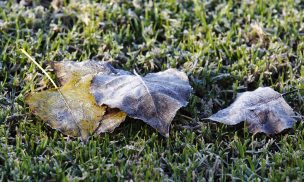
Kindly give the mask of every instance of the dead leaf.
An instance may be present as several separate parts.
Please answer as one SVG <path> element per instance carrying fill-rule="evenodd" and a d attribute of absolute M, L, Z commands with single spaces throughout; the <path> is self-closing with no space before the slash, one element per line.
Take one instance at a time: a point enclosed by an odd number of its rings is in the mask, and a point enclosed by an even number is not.
<path fill-rule="evenodd" d="M 276 92 L 272 88 L 268 87 L 260 87 L 254 91 L 250 92 L 249 91 L 241 94 L 237 97 L 236 101 L 227 108 L 222 110 L 211 116 L 208 119 L 219 122 L 229 125 L 234 125 L 244 121 L 249 124 L 249 132 L 255 133 L 262 132 L 268 134 L 272 134 L 279 133 L 285 129 L 292 127 L 295 120 L 292 116 L 295 116 L 293 109 L 288 105 L 280 93 Z"/>
<path fill-rule="evenodd" d="M 251 24 L 251 31 L 247 33 L 246 40 L 247 38 L 248 43 L 252 44 L 250 45 L 254 45 L 258 44 L 262 46 L 263 47 L 268 47 L 270 43 L 270 39 L 269 36 L 264 30 L 261 24 L 257 23 L 253 23 L 255 24 Z"/>
<path fill-rule="evenodd" d="M 192 89 L 185 73 L 172 69 L 162 72 L 149 74 L 144 77 L 137 75 L 131 75 L 129 72 L 113 68 L 109 63 L 94 61 L 76 62 L 68 61 L 52 63 L 52 65 L 58 78 L 63 87 L 59 90 L 54 90 L 44 91 L 33 95 L 27 98 L 26 102 L 29 104 L 32 111 L 50 124 L 52 127 L 61 131 L 65 134 L 73 136 L 80 136 L 85 140 L 93 133 L 99 134 L 103 132 L 112 132 L 119 124 L 125 120 L 127 114 L 131 117 L 141 119 L 159 131 L 163 135 L 168 136 L 170 124 L 174 117 L 178 109 L 186 105 Z"/>
<path fill-rule="evenodd" d="M 138 75 L 110 75 L 98 74 L 92 79 L 91 91 L 98 105 L 106 105 L 112 108 L 117 108 L 127 113 L 131 117 L 142 120 L 157 130 L 163 135 L 168 137 L 170 124 L 178 110 L 182 107 L 187 105 L 192 89 L 190 85 L 186 74 L 175 69 L 170 69 L 163 72 L 147 74 L 144 78 Z"/>
<path fill-rule="evenodd" d="M 116 112 L 116 116 L 111 119 L 112 113 L 104 115 L 107 108 L 106 106 L 100 106 L 96 105 L 94 98 L 89 92 L 91 81 L 93 77 L 92 73 L 82 77 L 78 76 L 80 75 L 69 76 L 69 81 L 62 87 L 58 90 L 54 89 L 33 94 L 27 97 L 26 101 L 33 113 L 45 121 L 53 128 L 58 130 L 67 135 L 76 137 L 80 136 L 84 141 L 97 130 L 101 132 L 113 131 L 120 123 L 124 121 L 126 116 L 123 112 Z M 114 124 L 110 122 L 115 120 Z M 103 119 L 105 116 L 105 122 Z"/>

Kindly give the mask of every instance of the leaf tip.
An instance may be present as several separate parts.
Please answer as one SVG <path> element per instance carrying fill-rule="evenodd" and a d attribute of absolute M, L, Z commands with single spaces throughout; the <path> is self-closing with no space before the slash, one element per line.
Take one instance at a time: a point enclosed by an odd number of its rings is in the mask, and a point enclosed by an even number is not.
<path fill-rule="evenodd" d="M 169 138 L 169 133 L 165 133 L 167 134 L 163 135 L 167 138 Z"/>

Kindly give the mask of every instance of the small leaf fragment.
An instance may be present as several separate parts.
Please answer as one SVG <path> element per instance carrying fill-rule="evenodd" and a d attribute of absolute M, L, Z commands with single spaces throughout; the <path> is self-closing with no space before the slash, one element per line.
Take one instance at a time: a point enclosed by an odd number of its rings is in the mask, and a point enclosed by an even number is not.
<path fill-rule="evenodd" d="M 190 85 L 186 74 L 175 69 L 170 69 L 163 72 L 147 74 L 144 78 L 138 75 L 110 75 L 98 74 L 92 79 L 91 91 L 98 105 L 106 105 L 112 108 L 117 108 L 127 113 L 131 117 L 142 120 L 153 127 L 163 135 L 168 137 L 169 133 L 169 127 L 177 111 L 182 107 L 187 105 L 192 89 Z"/>
<path fill-rule="evenodd" d="M 108 107 L 107 112 L 103 117 L 102 121 L 97 129 L 96 134 L 99 134 L 107 132 L 113 132 L 115 128 L 119 126 L 126 118 L 127 114 L 123 112 L 118 109 L 113 109 L 109 108 Z"/>
<path fill-rule="evenodd" d="M 295 116 L 293 109 L 288 105 L 280 93 L 276 92 L 272 88 L 268 87 L 261 87 L 251 92 L 245 92 L 239 95 L 234 103 L 232 103 L 229 107 L 219 111 L 215 114 L 209 117 L 208 119 L 219 122 L 229 125 L 234 125 L 244 121 L 249 124 L 249 131 L 253 133 L 257 133 L 262 132 L 268 134 L 274 134 L 279 133 L 285 129 L 291 128 L 296 120 L 291 116 Z"/>

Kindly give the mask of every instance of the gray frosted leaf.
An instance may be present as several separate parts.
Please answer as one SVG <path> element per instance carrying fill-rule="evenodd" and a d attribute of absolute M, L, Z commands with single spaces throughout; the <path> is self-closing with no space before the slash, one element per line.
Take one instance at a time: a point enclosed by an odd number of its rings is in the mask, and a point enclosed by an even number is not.
<path fill-rule="evenodd" d="M 222 110 L 211 116 L 208 119 L 219 122 L 229 125 L 234 125 L 244 121 L 249 124 L 249 132 L 255 133 L 262 132 L 268 134 L 272 134 L 279 133 L 285 129 L 292 127 L 295 119 L 291 117 L 295 115 L 293 110 L 286 102 L 280 93 L 276 92 L 272 88 L 268 87 L 260 87 L 254 91 L 250 92 L 249 91 L 239 95 L 234 103 L 227 108 Z"/>
<path fill-rule="evenodd" d="M 170 69 L 163 72 L 147 74 L 144 78 L 138 75 L 108 75 L 100 74 L 96 75 L 92 81 L 91 87 L 91 91 L 98 105 L 106 105 L 112 108 L 117 108 L 127 113 L 128 116 L 142 120 L 160 132 L 163 136 L 168 136 L 170 124 L 177 112 L 181 107 L 186 106 L 192 89 L 190 85 L 186 74 L 175 69 Z"/>
<path fill-rule="evenodd" d="M 114 68 L 110 63 L 97 61 L 89 60 L 81 62 L 70 61 L 54 62 L 52 62 L 52 67 L 54 70 L 56 75 L 59 80 L 60 84 L 63 85 L 69 81 L 75 74 L 81 77 L 90 74 L 97 74 L 97 73 L 109 75 L 112 74 L 118 74 L 122 75 L 126 74 L 130 74 L 129 72 L 117 69 Z"/>

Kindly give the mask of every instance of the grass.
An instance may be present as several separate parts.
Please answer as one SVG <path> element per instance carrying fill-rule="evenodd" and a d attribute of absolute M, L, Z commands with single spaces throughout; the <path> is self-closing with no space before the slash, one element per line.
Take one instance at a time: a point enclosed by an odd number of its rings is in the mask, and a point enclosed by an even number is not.
<path fill-rule="evenodd" d="M 90 181 L 94 180 L 175 181 L 225 181 L 229 180 L 242 181 L 304 181 L 304 127 L 300 121 L 292 129 L 273 136 L 267 136 L 263 134 L 251 135 L 243 124 L 232 127 L 206 121 L 202 119 L 229 105 L 235 98 L 237 93 L 263 86 L 269 86 L 282 93 L 304 88 L 304 10 L 304 3 L 300 1 L 271 0 L 243 1 L 181 1 L 177 2 L 173 0 L 142 3 L 138 1 L 114 1 L 73 3 L 66 0 L 58 10 L 48 6 L 47 1 L 34 0 L 29 7 L 10 1 L 0 1 L 0 170 L 0 180 L 27 181 Z M 84 144 L 78 139 L 69 138 L 50 128 L 37 118 L 31 115 L 24 101 L 26 94 L 53 87 L 48 78 L 19 50 L 24 48 L 54 78 L 49 62 L 67 60 L 82 61 L 88 59 L 110 61 L 118 68 L 134 70 L 143 75 L 149 72 L 155 72 L 172 67 L 183 70 L 189 75 L 194 91 L 188 106 L 180 110 L 171 127 L 170 139 L 164 139 L 156 131 L 139 121 L 130 118 L 113 133 L 94 137 Z M 304 113 L 304 103 L 303 90 L 284 96 L 288 103 L 299 113 Z"/>

